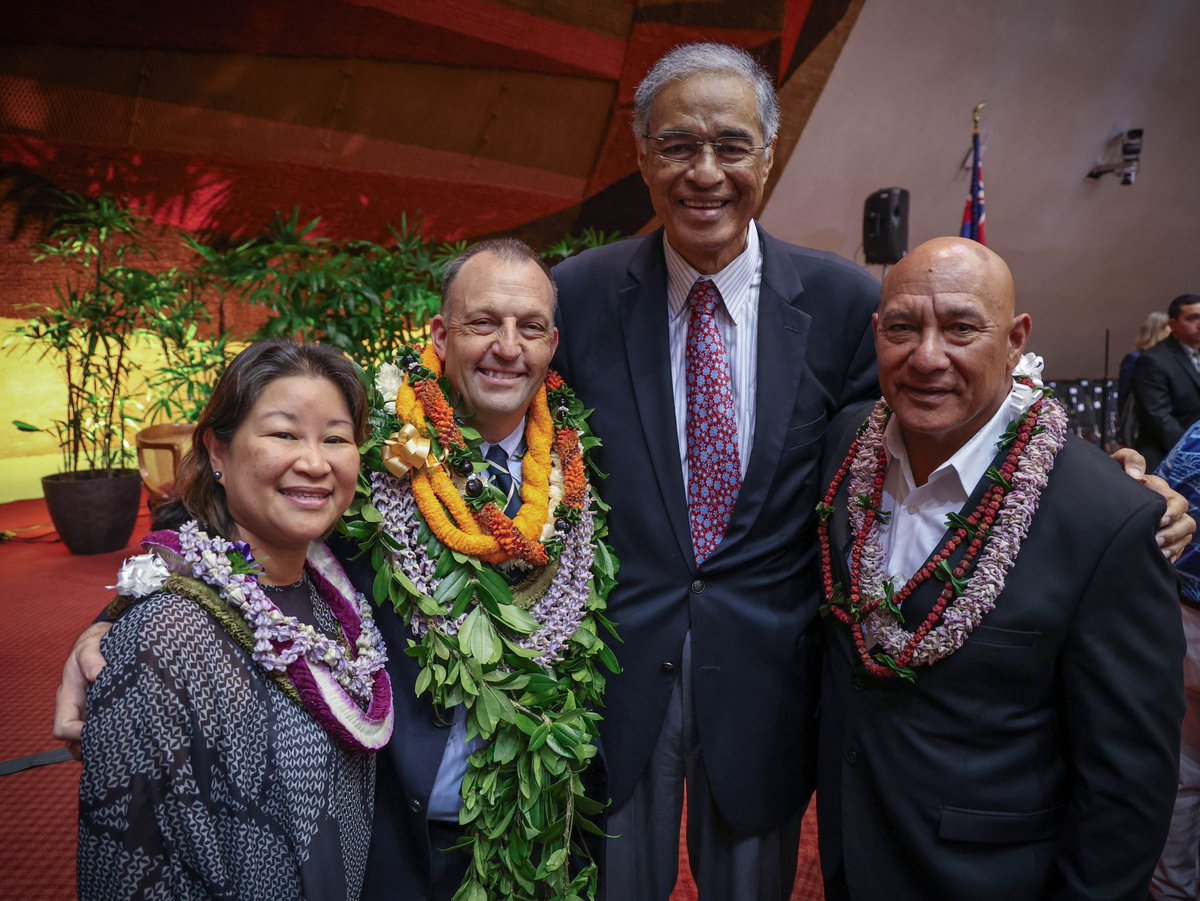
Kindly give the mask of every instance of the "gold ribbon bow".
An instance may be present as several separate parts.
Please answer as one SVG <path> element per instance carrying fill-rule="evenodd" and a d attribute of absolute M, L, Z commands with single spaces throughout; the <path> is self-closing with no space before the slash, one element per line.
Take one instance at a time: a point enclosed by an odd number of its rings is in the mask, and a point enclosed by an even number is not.
<path fill-rule="evenodd" d="M 419 469 L 426 464 L 431 448 L 430 439 L 420 436 L 415 426 L 411 424 L 405 424 L 400 430 L 389 437 L 384 444 L 382 454 L 384 464 L 388 471 L 398 478 L 402 478 L 412 469 Z"/>

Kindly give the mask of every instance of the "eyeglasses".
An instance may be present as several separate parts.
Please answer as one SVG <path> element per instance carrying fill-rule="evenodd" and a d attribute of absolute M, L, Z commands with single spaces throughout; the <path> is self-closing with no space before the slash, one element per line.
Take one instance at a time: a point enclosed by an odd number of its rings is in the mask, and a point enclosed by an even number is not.
<path fill-rule="evenodd" d="M 704 141 L 698 135 L 680 132 L 674 132 L 659 136 L 643 134 L 643 138 L 653 143 L 656 154 L 662 159 L 669 162 L 691 164 L 705 147 L 712 147 L 717 161 L 722 167 L 734 167 L 748 165 L 754 161 L 758 152 L 765 150 L 769 145 L 755 145 L 749 137 L 725 137 L 715 141 Z"/>

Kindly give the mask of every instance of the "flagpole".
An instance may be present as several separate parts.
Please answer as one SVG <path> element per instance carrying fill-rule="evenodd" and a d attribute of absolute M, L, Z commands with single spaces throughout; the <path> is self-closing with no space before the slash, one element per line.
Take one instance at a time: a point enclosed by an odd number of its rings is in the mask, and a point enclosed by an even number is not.
<path fill-rule="evenodd" d="M 981 112 L 987 104 L 982 101 L 974 106 L 972 112 L 973 129 L 968 157 L 971 162 L 971 174 L 968 194 L 963 210 L 960 231 L 961 236 L 986 244 L 986 239 L 983 233 L 985 215 L 984 211 L 981 156 L 980 124 Z M 963 162 L 964 168 L 967 160 Z"/>
<path fill-rule="evenodd" d="M 979 220 L 978 187 L 977 180 L 980 169 L 980 122 L 981 112 L 987 103 L 982 101 L 974 106 L 972 114 L 973 128 L 972 134 L 973 154 L 971 201 L 971 238 L 979 240 Z"/>

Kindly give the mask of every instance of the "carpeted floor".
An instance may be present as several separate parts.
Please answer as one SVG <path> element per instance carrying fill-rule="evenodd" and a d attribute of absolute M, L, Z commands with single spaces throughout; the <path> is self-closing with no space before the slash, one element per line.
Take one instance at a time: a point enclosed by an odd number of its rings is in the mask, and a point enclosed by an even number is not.
<path fill-rule="evenodd" d="M 51 735 L 54 695 L 64 660 L 74 639 L 112 595 L 104 586 L 112 583 L 121 560 L 136 549 L 137 539 L 147 531 L 145 518 L 140 519 L 130 548 L 118 553 L 86 557 L 71 556 L 53 532 L 42 500 L 0 505 L 0 533 L 13 531 L 16 536 L 0 543 L 0 612 L 6 627 L 0 631 L 0 661 L 7 685 L 0 695 L 0 762 L 61 748 Z M 80 765 L 73 761 L 23 771 L 0 779 L 0 898 L 57 901 L 74 898 L 76 802 Z M 823 897 L 815 848 L 816 830 L 814 809 L 806 813 L 793 901 L 821 901 Z M 697 897 L 683 849 L 681 853 L 680 879 L 671 901 L 692 901 Z"/>

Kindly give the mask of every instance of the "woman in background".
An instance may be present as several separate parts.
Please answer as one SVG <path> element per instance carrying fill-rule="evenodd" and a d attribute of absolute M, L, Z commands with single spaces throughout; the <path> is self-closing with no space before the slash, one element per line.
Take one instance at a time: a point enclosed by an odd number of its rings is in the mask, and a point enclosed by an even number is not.
<path fill-rule="evenodd" d="M 358 471 L 358 445 L 366 435 L 366 397 L 350 362 L 330 347 L 269 342 L 251 346 L 230 364 L 202 415 L 175 486 L 183 522 L 177 530 L 153 532 L 143 543 L 150 553 L 125 562 L 117 587 L 122 598 L 142 598 L 120 618 L 101 646 L 107 663 L 91 691 L 83 736 L 77 887 L 81 899 L 153 897 L 345 899 L 360 894 L 370 835 L 374 786 L 374 754 L 391 736 L 392 708 L 383 647 L 367 604 L 322 542 L 353 499 Z"/>
<path fill-rule="evenodd" d="M 1140 329 L 1135 344 L 1135 349 L 1123 358 L 1119 367 L 1118 384 L 1118 409 L 1123 410 L 1126 400 L 1129 396 L 1134 367 L 1138 355 L 1166 338 L 1170 332 L 1167 313 L 1160 311 L 1149 312 Z"/>

